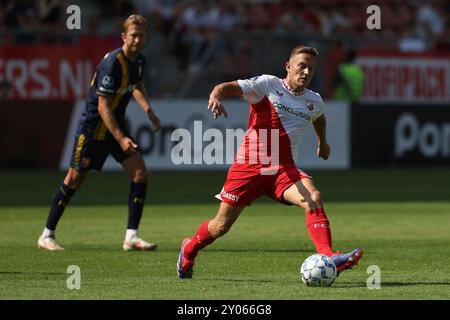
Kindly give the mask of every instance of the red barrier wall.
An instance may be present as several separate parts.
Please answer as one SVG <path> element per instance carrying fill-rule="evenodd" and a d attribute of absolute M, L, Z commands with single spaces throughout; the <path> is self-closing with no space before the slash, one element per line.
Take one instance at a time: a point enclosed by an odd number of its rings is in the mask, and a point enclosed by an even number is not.
<path fill-rule="evenodd" d="M 0 101 L 0 168 L 57 168 L 62 150 L 73 105 L 71 102 L 51 101 L 15 101 Z"/>

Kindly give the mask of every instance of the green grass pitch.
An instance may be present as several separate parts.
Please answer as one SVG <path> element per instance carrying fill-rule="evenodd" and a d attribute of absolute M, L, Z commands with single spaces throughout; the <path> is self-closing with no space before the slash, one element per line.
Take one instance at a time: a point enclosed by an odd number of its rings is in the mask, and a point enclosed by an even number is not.
<path fill-rule="evenodd" d="M 0 299 L 153 299 L 174 300 L 201 299 L 228 300 L 278 299 L 283 300 L 324 299 L 450 299 L 450 170 L 424 170 L 412 169 L 407 170 L 364 170 L 311 172 L 325 199 L 325 208 L 331 223 L 335 250 L 347 251 L 361 245 L 366 253 L 358 266 L 341 274 L 331 288 L 308 288 L 300 281 L 299 270 L 302 261 L 315 251 L 305 228 L 304 214 L 300 209 L 281 205 L 268 199 L 261 199 L 245 210 L 229 233 L 201 252 L 196 261 L 193 280 L 178 280 L 175 268 L 181 240 L 195 232 L 199 224 L 215 215 L 219 204 L 210 196 L 221 189 L 226 172 L 162 172 L 152 173 L 147 202 L 140 229 L 142 237 L 158 243 L 158 250 L 154 252 L 124 252 L 121 248 L 127 216 L 126 202 L 128 190 L 127 178 L 121 173 L 92 174 L 66 211 L 58 227 L 57 239 L 67 249 L 62 252 L 48 252 L 37 249 L 36 242 L 45 222 L 51 196 L 64 174 L 51 172 L 0 173 Z M 79 266 L 81 273 L 80 289 L 68 290 L 67 281 L 71 275 L 65 271 L 72 265 Z M 381 269 L 381 289 L 368 289 L 367 280 L 372 274 L 367 272 L 373 264 Z"/>

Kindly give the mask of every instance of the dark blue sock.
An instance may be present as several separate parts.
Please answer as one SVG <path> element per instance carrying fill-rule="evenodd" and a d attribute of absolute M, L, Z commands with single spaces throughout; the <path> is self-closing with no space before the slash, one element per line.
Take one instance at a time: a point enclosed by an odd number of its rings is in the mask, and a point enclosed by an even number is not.
<path fill-rule="evenodd" d="M 132 182 L 130 188 L 129 198 L 128 207 L 129 205 L 128 224 L 127 229 L 138 229 L 139 224 L 141 219 L 146 195 L 147 187 L 147 183 L 136 183 Z"/>
<path fill-rule="evenodd" d="M 70 201 L 76 190 L 69 187 L 63 183 L 62 183 L 56 192 L 53 199 L 47 221 L 46 228 L 54 231 L 59 220 L 63 214 L 65 208 Z"/>

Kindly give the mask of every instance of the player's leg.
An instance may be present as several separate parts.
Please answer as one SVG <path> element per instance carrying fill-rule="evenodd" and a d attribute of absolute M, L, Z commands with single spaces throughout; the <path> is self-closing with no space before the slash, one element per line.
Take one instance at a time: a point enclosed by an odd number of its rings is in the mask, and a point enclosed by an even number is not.
<path fill-rule="evenodd" d="M 216 239 L 226 234 L 237 219 L 242 211 L 246 206 L 235 206 L 222 202 L 220 205 L 219 210 L 214 219 L 210 220 L 208 225 L 208 229 L 209 233 L 212 238 Z"/>
<path fill-rule="evenodd" d="M 272 178 L 269 176 L 262 176 L 260 170 L 244 164 L 233 164 L 228 171 L 227 178 L 220 193 L 214 196 L 222 202 L 214 219 L 202 223 L 195 234 L 192 238 L 187 238 L 183 240 L 177 264 L 177 271 L 180 278 L 191 278 L 194 261 L 199 251 L 220 237 L 227 233 L 244 208 L 249 205 L 256 199 L 264 194 L 267 187 Z"/>
<path fill-rule="evenodd" d="M 314 244 L 318 252 L 329 256 L 333 256 L 332 247 L 332 240 L 329 222 L 323 206 L 323 200 L 321 194 L 316 188 L 311 178 L 307 177 L 303 177 L 303 178 L 284 191 L 283 196 L 284 200 L 290 203 L 298 206 L 304 209 L 306 213 L 306 224 L 310 237 Z"/>
<path fill-rule="evenodd" d="M 38 247 L 49 250 L 62 250 L 63 248 L 56 242 L 55 235 L 56 227 L 63 214 L 66 207 L 75 193 L 81 186 L 88 172 L 89 171 L 79 171 L 70 167 L 64 180 L 58 188 L 53 198 L 45 227 L 38 241 Z"/>
<path fill-rule="evenodd" d="M 222 202 L 216 215 L 212 220 L 207 220 L 201 224 L 198 230 L 189 243 L 185 247 L 184 251 L 187 259 L 194 260 L 200 250 L 211 243 L 218 238 L 226 234 L 239 216 L 244 208 L 243 206 L 233 206 L 224 202 Z"/>
<path fill-rule="evenodd" d="M 139 226 L 143 211 L 146 197 L 148 181 L 148 175 L 144 160 L 140 154 L 136 154 L 123 160 L 121 163 L 125 171 L 128 175 L 131 181 L 128 202 L 128 219 L 127 228 L 123 245 L 123 249 L 126 251 L 131 250 L 155 250 L 157 246 L 155 244 L 145 241 L 139 237 L 138 232 Z"/>
<path fill-rule="evenodd" d="M 303 178 L 287 189 L 283 194 L 284 200 L 290 203 L 303 208 L 306 212 L 306 223 L 309 234 L 318 252 L 331 257 L 335 263 L 339 275 L 342 270 L 349 269 L 358 263 L 363 254 L 363 250 L 358 248 L 348 253 L 344 254 L 339 252 L 333 253 L 332 248 L 332 241 L 330 225 L 323 206 L 323 200 L 321 194 L 316 188 L 311 178 L 303 176 Z"/>
<path fill-rule="evenodd" d="M 226 234 L 237 219 L 244 208 L 244 206 L 235 206 L 222 202 L 220 206 L 219 210 L 214 219 L 203 222 L 200 226 L 195 234 L 192 238 L 187 238 L 183 241 L 177 264 L 177 271 L 180 278 L 192 278 L 194 261 L 199 251 L 210 244 L 218 238 Z"/>

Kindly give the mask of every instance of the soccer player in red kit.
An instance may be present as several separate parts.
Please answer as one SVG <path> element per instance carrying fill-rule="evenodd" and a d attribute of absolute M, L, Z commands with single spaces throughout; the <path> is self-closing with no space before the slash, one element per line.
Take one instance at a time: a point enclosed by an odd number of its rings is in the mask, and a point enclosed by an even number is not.
<path fill-rule="evenodd" d="M 307 88 L 313 77 L 316 65 L 317 50 L 313 47 L 299 46 L 292 50 L 289 60 L 285 65 L 287 76 L 283 79 L 269 75 L 263 75 L 246 80 L 239 80 L 220 84 L 215 86 L 209 97 L 208 107 L 216 119 L 221 115 L 228 116 L 222 102 L 225 97 L 241 97 L 250 103 L 249 128 L 238 151 L 233 164 L 229 169 L 226 181 L 220 194 L 215 197 L 222 201 L 214 219 L 202 223 L 193 237 L 183 240 L 177 264 L 177 273 L 180 278 L 192 278 L 194 261 L 199 251 L 220 237 L 227 233 L 244 208 L 249 205 L 258 197 L 266 195 L 281 203 L 298 206 L 306 210 L 306 224 L 310 237 L 318 252 L 331 257 L 335 263 L 338 273 L 357 264 L 363 253 L 362 249 L 356 249 L 348 253 L 333 252 L 330 227 L 321 195 L 314 185 L 311 176 L 299 169 L 293 156 L 308 126 L 312 123 L 318 139 L 317 155 L 326 160 L 330 154 L 330 147 L 327 142 L 326 133 L 326 123 L 323 100 L 319 94 Z"/>

